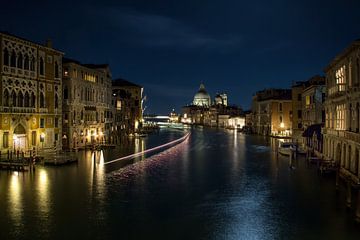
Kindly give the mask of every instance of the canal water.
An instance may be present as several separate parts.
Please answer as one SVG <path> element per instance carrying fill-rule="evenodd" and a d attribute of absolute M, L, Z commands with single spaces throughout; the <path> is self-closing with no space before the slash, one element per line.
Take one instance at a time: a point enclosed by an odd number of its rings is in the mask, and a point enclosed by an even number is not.
<path fill-rule="evenodd" d="M 0 172 L 0 239 L 360 239 L 360 225 L 355 223 L 353 210 L 346 210 L 344 189 L 336 191 L 333 177 L 319 177 L 314 167 L 307 167 L 302 158 L 294 162 L 294 169 L 290 169 L 288 158 L 276 155 L 273 150 L 274 143 L 270 139 L 257 136 L 249 136 L 232 131 L 205 129 L 193 129 L 190 138 L 178 146 L 155 155 L 140 157 L 125 164 L 102 164 L 133 151 L 139 151 L 175 139 L 183 134 L 179 131 L 165 130 L 148 138 L 133 140 L 124 148 L 94 153 L 84 151 L 78 153 L 80 160 L 78 164 L 59 167 L 37 167 L 35 173 Z"/>

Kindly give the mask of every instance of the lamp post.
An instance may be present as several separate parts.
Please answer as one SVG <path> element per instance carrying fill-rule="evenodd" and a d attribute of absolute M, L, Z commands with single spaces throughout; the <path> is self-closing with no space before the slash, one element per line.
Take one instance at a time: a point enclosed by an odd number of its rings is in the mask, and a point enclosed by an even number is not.
<path fill-rule="evenodd" d="M 42 144 L 42 150 L 44 150 L 44 145 L 45 133 L 41 133 L 40 136 L 40 141 Z"/>

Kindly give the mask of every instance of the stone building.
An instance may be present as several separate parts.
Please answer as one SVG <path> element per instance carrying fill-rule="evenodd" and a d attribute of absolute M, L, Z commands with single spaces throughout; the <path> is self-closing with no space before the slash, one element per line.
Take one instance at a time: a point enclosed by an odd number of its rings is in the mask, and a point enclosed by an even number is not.
<path fill-rule="evenodd" d="M 10 150 L 24 152 L 34 148 L 38 150 L 52 149 L 61 149 L 61 119 L 62 85 L 62 59 L 63 53 L 52 48 L 52 44 L 49 40 L 46 45 L 38 44 L 6 33 L 0 32 L 0 95 L 0 149 L 2 153 L 6 152 Z"/>
<path fill-rule="evenodd" d="M 326 115 L 325 128 L 323 129 L 324 139 L 324 153 L 325 157 L 334 161 L 340 165 L 340 172 L 343 176 L 347 176 L 357 183 L 359 183 L 360 175 L 360 135 L 359 131 L 360 119 L 360 42 L 358 39 L 332 60 L 325 70 L 326 76 L 326 83 L 327 97 L 325 103 L 325 109 Z"/>
<path fill-rule="evenodd" d="M 222 93 L 220 94 L 216 94 L 214 101 L 215 101 L 215 105 L 222 105 L 227 106 L 228 104 L 228 98 L 226 93 Z"/>
<path fill-rule="evenodd" d="M 198 91 L 195 95 L 193 101 L 193 105 L 199 106 L 208 107 L 211 105 L 211 98 L 209 94 L 207 92 L 205 88 L 204 84 L 201 84 L 199 89 Z"/>
<path fill-rule="evenodd" d="M 302 122 L 303 115 L 302 98 L 302 93 L 306 86 L 306 82 L 296 82 L 292 87 L 292 138 L 297 142 L 301 142 L 302 140 L 302 135 L 304 130 Z"/>
<path fill-rule="evenodd" d="M 117 139 L 125 134 L 127 135 L 132 134 L 138 131 L 139 127 L 141 127 L 143 120 L 143 87 L 141 86 L 123 79 L 117 79 L 112 82 L 112 100 L 114 120 L 114 126 L 113 133 L 114 139 Z"/>
<path fill-rule="evenodd" d="M 256 94 L 253 98 L 252 108 L 253 118 L 253 124 L 254 132 L 261 135 L 274 136 L 291 136 L 292 124 L 291 120 L 292 116 L 292 110 L 291 89 L 266 89 L 256 93 Z"/>
<path fill-rule="evenodd" d="M 79 149 L 109 142 L 112 123 L 111 116 L 111 73 L 108 65 L 81 64 L 80 62 L 73 60 L 64 58 L 63 63 L 63 130 L 62 135 L 63 147 L 66 149 Z"/>

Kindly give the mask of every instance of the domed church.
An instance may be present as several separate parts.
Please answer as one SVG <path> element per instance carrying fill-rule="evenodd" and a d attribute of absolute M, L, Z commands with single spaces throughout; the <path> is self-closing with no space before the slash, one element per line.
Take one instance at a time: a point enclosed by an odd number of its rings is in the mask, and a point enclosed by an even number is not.
<path fill-rule="evenodd" d="M 193 102 L 193 105 L 200 106 L 210 106 L 211 104 L 211 100 L 210 96 L 207 92 L 205 88 L 204 84 L 201 84 L 199 89 L 197 93 L 195 94 Z"/>

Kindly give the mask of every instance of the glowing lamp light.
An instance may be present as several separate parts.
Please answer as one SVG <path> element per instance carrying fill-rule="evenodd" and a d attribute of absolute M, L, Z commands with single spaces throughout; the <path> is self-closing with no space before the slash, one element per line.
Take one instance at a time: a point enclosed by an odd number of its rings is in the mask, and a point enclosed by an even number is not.
<path fill-rule="evenodd" d="M 280 124 L 281 129 L 282 128 L 284 128 L 284 123 L 282 121 Z"/>

